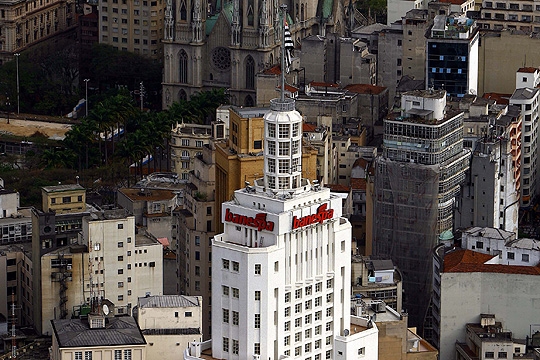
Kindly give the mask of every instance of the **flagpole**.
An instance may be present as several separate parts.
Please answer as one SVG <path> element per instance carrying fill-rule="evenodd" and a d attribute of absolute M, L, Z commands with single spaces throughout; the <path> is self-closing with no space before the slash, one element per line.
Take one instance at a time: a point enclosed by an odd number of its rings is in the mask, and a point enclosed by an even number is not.
<path fill-rule="evenodd" d="M 285 4 L 281 4 L 280 7 L 282 14 L 282 32 L 281 55 L 281 94 L 280 98 L 282 103 L 284 102 L 285 92 L 285 36 L 285 23 L 286 19 L 287 5 Z"/>

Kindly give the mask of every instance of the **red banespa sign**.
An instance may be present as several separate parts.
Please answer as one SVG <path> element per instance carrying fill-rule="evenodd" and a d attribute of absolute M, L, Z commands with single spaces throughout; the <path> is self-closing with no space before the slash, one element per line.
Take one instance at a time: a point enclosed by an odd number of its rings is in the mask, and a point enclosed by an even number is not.
<path fill-rule="evenodd" d="M 334 214 L 334 209 L 327 209 L 328 204 L 323 204 L 318 207 L 316 213 L 299 218 L 295 216 L 293 218 L 292 228 L 295 229 L 299 228 L 318 223 L 322 223 L 327 220 L 332 219 Z"/>
<path fill-rule="evenodd" d="M 236 214 L 231 212 L 230 209 L 226 209 L 225 216 L 225 221 L 240 225 L 243 225 L 255 228 L 259 231 L 265 230 L 269 231 L 273 231 L 274 227 L 274 222 L 266 220 L 267 214 L 265 213 L 259 213 L 252 217 L 244 215 Z"/>

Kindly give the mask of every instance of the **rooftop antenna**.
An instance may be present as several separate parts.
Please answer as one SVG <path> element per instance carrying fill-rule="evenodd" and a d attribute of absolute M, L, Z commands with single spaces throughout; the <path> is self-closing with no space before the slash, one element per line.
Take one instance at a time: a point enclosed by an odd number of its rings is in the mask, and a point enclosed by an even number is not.
<path fill-rule="evenodd" d="M 285 93 L 285 34 L 286 20 L 287 6 L 286 4 L 282 4 L 281 3 L 280 8 L 282 15 L 282 26 L 284 30 L 282 33 L 281 54 L 281 90 L 280 99 L 283 103 L 284 99 Z"/>

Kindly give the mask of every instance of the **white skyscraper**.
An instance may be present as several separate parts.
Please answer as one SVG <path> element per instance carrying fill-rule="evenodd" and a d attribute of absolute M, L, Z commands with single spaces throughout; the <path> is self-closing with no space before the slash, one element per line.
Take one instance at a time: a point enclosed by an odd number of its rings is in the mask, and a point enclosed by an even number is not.
<path fill-rule="evenodd" d="M 341 214 L 341 199 L 330 194 L 330 190 L 301 177 L 301 160 L 302 117 L 295 109 L 294 99 L 281 99 L 271 100 L 271 110 L 265 117 L 265 164 L 263 177 L 235 192 L 233 200 L 222 204 L 224 233 L 216 236 L 213 241 L 212 294 L 212 357 L 223 359 L 252 359 L 258 357 L 276 359 L 283 355 L 297 358 L 321 360 L 333 357 L 334 338 L 343 334 L 350 324 L 351 225 Z"/>

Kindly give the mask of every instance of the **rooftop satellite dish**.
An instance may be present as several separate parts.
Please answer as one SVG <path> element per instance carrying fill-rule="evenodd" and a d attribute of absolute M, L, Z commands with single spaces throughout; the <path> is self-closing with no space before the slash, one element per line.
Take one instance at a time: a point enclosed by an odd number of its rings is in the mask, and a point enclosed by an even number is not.
<path fill-rule="evenodd" d="M 344 335 L 345 337 L 349 335 L 350 333 L 351 332 L 347 329 L 344 330 Z"/>
<path fill-rule="evenodd" d="M 108 315 L 110 311 L 108 306 L 107 304 L 103 304 L 102 309 L 104 315 L 106 316 Z"/>

